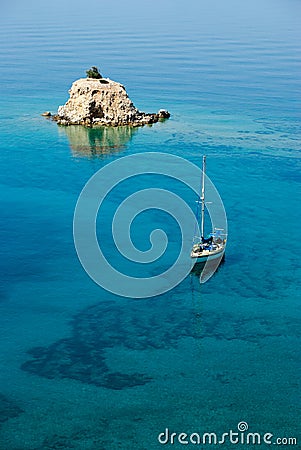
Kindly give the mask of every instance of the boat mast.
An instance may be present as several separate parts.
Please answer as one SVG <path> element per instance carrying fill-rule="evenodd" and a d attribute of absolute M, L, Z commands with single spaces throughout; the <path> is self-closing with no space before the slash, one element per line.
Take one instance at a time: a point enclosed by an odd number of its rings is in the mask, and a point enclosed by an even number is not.
<path fill-rule="evenodd" d="M 206 156 L 203 156 L 203 160 L 202 177 L 202 185 L 201 202 L 202 206 L 201 213 L 201 236 L 203 239 L 204 235 L 204 225 L 205 207 L 205 181 L 206 163 Z"/>

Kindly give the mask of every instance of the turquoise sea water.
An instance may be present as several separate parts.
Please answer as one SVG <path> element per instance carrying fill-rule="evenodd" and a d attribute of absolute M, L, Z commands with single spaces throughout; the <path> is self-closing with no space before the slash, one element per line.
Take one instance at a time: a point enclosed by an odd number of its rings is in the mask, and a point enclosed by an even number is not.
<path fill-rule="evenodd" d="M 6 4 L 3 8 L 0 31 L 1 149 L 1 292 L 0 450 L 75 449 L 161 449 L 157 436 L 167 428 L 177 433 L 236 431 L 238 422 L 247 421 L 250 432 L 271 433 L 276 437 L 297 437 L 300 445 L 300 332 L 301 318 L 300 295 L 300 98 L 300 3 L 296 1 L 256 1 L 248 5 L 235 1 L 152 2 L 144 5 L 133 0 L 122 4 L 96 3 Z M 193 273 L 169 293 L 153 298 L 140 300 L 117 297 L 94 284 L 80 266 L 74 247 L 72 233 L 73 210 L 82 187 L 99 168 L 123 156 L 147 151 L 173 153 L 199 165 L 204 152 L 208 156 L 208 174 L 220 192 L 227 212 L 230 233 L 225 261 L 210 281 L 201 286 Z M 66 101 L 72 80 L 82 77 L 89 66 L 98 65 L 102 74 L 123 83 L 135 105 L 146 112 L 167 108 L 173 114 L 168 121 L 140 129 L 91 130 L 77 127 L 63 128 L 39 115 L 46 110 L 53 111 Z M 167 233 L 173 234 L 173 222 L 158 214 L 150 220 L 137 219 L 133 237 L 142 250 L 152 228 L 165 227 Z M 193 203 L 195 198 L 173 182 L 165 180 L 161 183 Z M 137 181 L 138 187 L 160 185 L 156 176 Z M 133 192 L 133 186 L 125 185 L 120 196 Z M 174 241 L 166 259 L 174 257 Z M 259 448 L 255 446 L 237 444 L 235 448 Z M 109 218 L 115 205 L 110 202 L 107 213 Z M 103 249 L 108 253 L 111 249 L 109 240 Z"/>

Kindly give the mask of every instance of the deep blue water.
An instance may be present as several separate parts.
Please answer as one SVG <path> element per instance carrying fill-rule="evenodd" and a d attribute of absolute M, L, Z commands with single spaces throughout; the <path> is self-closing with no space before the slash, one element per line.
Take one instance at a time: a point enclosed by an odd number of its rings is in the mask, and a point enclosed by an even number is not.
<path fill-rule="evenodd" d="M 156 437 L 167 427 L 174 432 L 226 432 L 246 420 L 251 432 L 269 432 L 278 437 L 300 437 L 300 342 L 301 318 L 300 295 L 300 121 L 300 3 L 295 0 L 261 0 L 247 5 L 237 1 L 139 2 L 131 0 L 123 4 L 58 2 L 22 4 L 17 2 L 3 6 L 0 31 L 1 151 L 1 295 L 0 448 L 6 450 L 69 449 L 161 449 Z M 191 275 L 171 291 L 158 297 L 140 300 L 118 297 L 98 287 L 84 272 L 75 253 L 72 232 L 73 211 L 80 191 L 91 176 L 103 166 L 123 156 L 149 151 L 173 153 L 199 165 L 204 152 L 208 158 L 208 174 L 218 189 L 228 214 L 229 239 L 225 261 L 211 280 L 201 286 L 197 276 Z M 46 110 L 54 111 L 68 99 L 68 88 L 93 64 L 105 75 L 124 84 L 135 105 L 146 112 L 167 108 L 173 114 L 168 121 L 140 129 L 89 130 L 77 127 L 63 128 L 39 115 Z M 163 264 L 167 265 L 174 256 L 178 233 L 166 216 L 151 214 L 135 222 L 133 241 L 143 250 L 152 229 L 162 226 L 173 238 Z M 173 190 L 194 206 L 195 197 L 173 181 L 150 176 L 137 182 L 137 187 L 160 186 Z M 112 199 L 103 217 L 107 230 L 114 205 Z M 117 199 L 133 193 L 133 185 L 125 184 Z M 112 242 L 104 240 L 104 252 L 110 253 Z"/>

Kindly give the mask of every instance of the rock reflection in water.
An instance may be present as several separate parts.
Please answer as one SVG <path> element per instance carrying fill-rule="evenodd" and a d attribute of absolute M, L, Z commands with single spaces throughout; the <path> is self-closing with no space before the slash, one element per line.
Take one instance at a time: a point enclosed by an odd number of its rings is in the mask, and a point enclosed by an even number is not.
<path fill-rule="evenodd" d="M 65 132 L 68 138 L 72 152 L 76 156 L 96 156 L 121 151 L 132 138 L 137 131 L 137 128 L 128 126 L 116 127 L 99 127 L 91 128 L 82 126 L 72 125 L 65 127 L 59 127 L 61 132 Z"/>

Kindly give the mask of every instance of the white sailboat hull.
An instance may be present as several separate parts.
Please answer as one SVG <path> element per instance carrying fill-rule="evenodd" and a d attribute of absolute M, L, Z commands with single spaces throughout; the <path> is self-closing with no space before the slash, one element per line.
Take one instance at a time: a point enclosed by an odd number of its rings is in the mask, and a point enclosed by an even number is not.
<path fill-rule="evenodd" d="M 196 252 L 192 251 L 191 253 L 191 257 L 194 261 L 196 263 L 205 263 L 205 262 L 214 260 L 218 258 L 222 258 L 224 254 L 225 250 L 224 246 L 214 250 L 204 250 L 201 252 Z"/>

